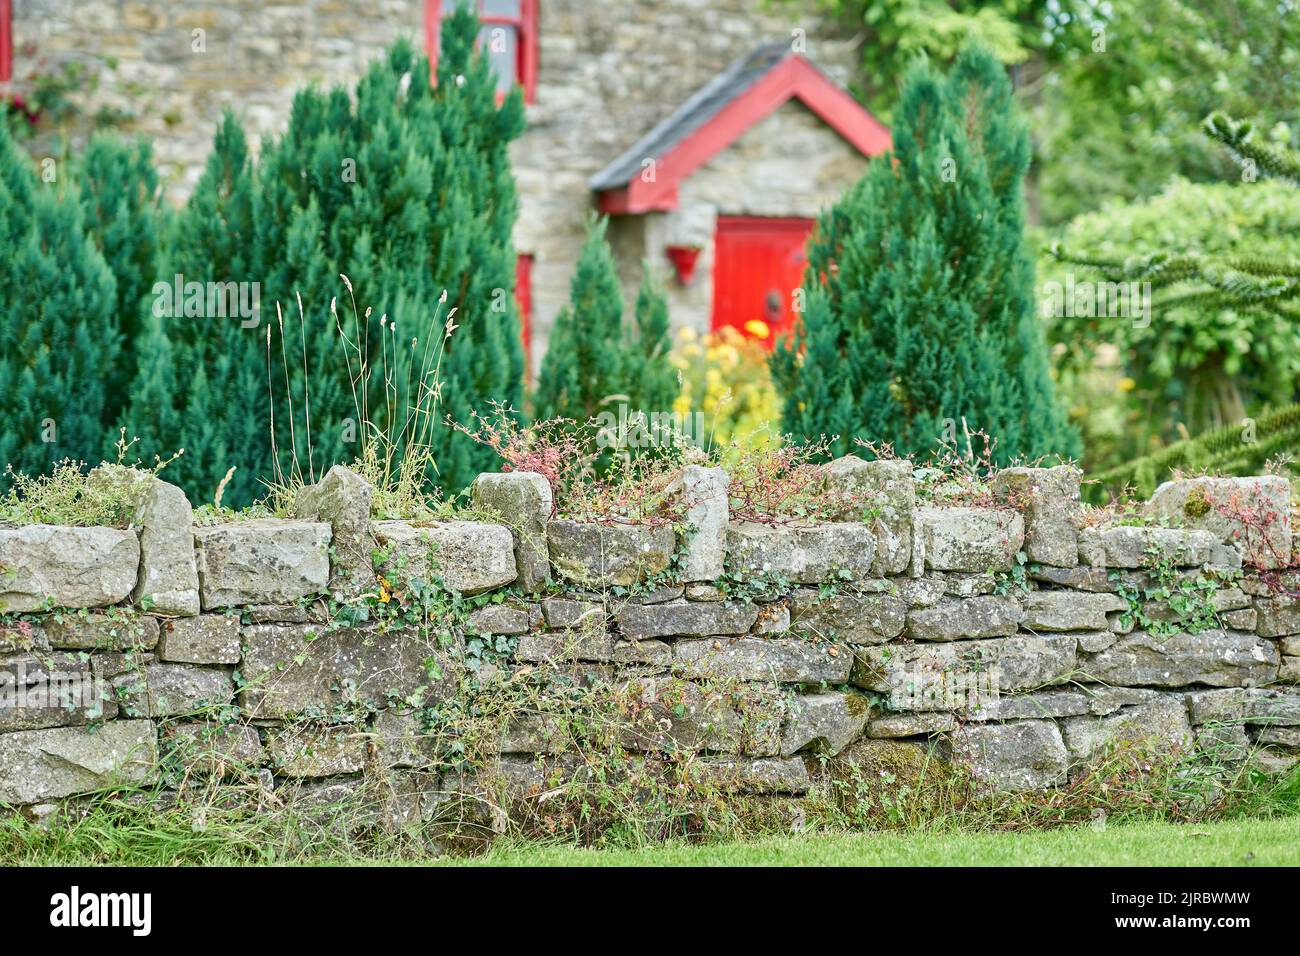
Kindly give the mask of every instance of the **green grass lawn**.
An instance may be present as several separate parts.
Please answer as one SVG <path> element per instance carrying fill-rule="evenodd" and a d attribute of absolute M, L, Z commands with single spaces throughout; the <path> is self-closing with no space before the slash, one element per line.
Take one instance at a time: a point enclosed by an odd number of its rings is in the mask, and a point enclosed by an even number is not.
<path fill-rule="evenodd" d="M 1210 824 L 1142 824 L 1108 827 L 1100 831 L 1088 827 L 1006 834 L 846 833 L 777 838 L 751 843 L 654 846 L 641 851 L 584 850 L 562 847 L 500 847 L 481 857 L 443 861 L 443 865 L 500 866 L 911 866 L 1151 866 L 1181 866 L 1300 865 L 1300 818 L 1234 821 Z"/>

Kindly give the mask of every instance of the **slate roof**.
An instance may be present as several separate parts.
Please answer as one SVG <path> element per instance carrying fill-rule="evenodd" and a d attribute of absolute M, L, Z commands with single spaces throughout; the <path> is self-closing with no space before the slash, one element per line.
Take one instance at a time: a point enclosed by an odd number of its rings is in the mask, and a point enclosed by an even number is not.
<path fill-rule="evenodd" d="M 644 158 L 661 156 L 709 121 L 733 100 L 784 59 L 791 51 L 789 41 L 776 41 L 761 46 L 735 62 L 689 98 L 675 111 L 653 128 L 637 142 L 589 180 L 589 185 L 595 192 L 623 188 L 641 171 Z"/>

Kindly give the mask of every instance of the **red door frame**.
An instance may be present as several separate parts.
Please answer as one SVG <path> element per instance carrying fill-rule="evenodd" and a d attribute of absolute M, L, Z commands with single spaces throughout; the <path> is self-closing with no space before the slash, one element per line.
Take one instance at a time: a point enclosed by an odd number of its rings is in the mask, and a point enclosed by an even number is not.
<path fill-rule="evenodd" d="M 793 291 L 802 283 L 806 241 L 814 226 L 814 219 L 786 217 L 718 216 L 715 234 L 711 328 L 715 331 L 724 326 L 732 326 L 770 347 L 792 328 L 796 317 L 793 311 Z M 758 269 L 727 271 L 735 265 L 724 261 L 724 257 L 742 252 L 746 246 L 761 256 L 765 253 L 780 260 L 798 249 L 798 257 L 784 274 L 762 273 Z M 771 315 L 764 310 L 763 299 L 774 288 L 781 295 L 782 315 L 774 322 Z M 761 319 L 770 329 L 765 339 L 746 330 L 746 323 L 752 319 Z M 729 248 L 732 240 L 740 240 L 741 249 Z"/>

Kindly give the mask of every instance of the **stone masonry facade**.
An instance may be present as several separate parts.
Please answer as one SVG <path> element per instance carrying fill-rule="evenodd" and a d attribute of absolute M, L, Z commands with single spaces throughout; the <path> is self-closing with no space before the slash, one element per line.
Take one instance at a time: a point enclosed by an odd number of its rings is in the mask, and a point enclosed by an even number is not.
<path fill-rule="evenodd" d="M 431 820 L 454 798 L 496 807 L 525 802 L 581 776 L 593 722 L 547 706 L 580 688 L 605 689 L 620 703 L 604 744 L 680 767 L 724 794 L 796 802 L 824 784 L 824 774 L 861 768 L 876 788 L 891 784 L 872 770 L 882 758 L 950 762 L 988 790 L 1052 789 L 1126 747 L 1145 755 L 1283 770 L 1300 761 L 1300 579 L 1294 563 L 1288 484 L 1280 478 L 1190 479 L 1166 483 L 1133 519 L 1102 521 L 1079 507 L 1079 472 L 1069 467 L 1003 470 L 980 505 L 919 500 L 910 463 L 847 458 L 826 467 L 827 489 L 853 492 L 856 515 L 809 524 L 734 521 L 722 470 L 686 465 L 680 479 L 689 519 L 679 524 L 593 524 L 559 517 L 546 479 L 533 473 L 484 474 L 474 486 L 474 506 L 501 521 L 371 521 L 372 488 L 340 466 L 297 498 L 292 517 L 196 525 L 183 494 L 152 475 L 122 471 L 134 514 L 129 528 L 25 526 L 0 529 L 0 803 L 36 811 L 109 785 L 162 786 L 165 755 L 178 755 L 189 774 L 241 774 L 275 802 L 344 800 L 352 790 L 381 778 L 398 820 Z M 427 715 L 451 713 L 460 694 L 481 693 L 480 710 L 518 686 L 543 689 L 492 729 L 486 757 L 469 767 L 448 758 Z M 440 609 L 423 620 L 391 609 L 419 605 Z"/>
<path fill-rule="evenodd" d="M 121 131 L 147 136 L 175 201 L 183 200 L 198 179 L 223 109 L 232 108 L 244 123 L 254 150 L 263 137 L 283 132 L 295 89 L 307 85 L 353 84 L 390 43 L 403 36 L 423 45 L 425 6 L 421 0 L 240 0 L 217 4 L 196 0 L 156 3 L 121 0 L 13 0 L 14 90 L 21 91 L 35 73 L 51 73 L 73 61 L 96 79 L 71 95 L 87 122 L 98 114 L 113 116 Z M 564 301 L 595 199 L 587 180 L 727 66 L 763 43 L 801 36 L 804 54 L 841 86 L 850 82 L 857 57 L 852 37 L 797 5 L 764 5 L 746 0 L 540 0 L 536 97 L 527 109 L 528 130 L 511 151 L 521 201 L 515 247 L 531 257 L 532 362 L 544 355 L 548 331 Z M 860 176 L 866 160 L 802 105 L 792 100 L 699 170 L 674 212 L 617 217 L 611 230 L 630 301 L 640 277 L 642 258 L 669 278 L 665 247 L 673 243 L 702 245 L 697 280 L 686 287 L 668 282 L 673 325 L 707 330 L 711 311 L 713 222 L 718 214 L 812 218 Z M 195 31 L 202 31 L 203 52 L 195 52 Z"/>

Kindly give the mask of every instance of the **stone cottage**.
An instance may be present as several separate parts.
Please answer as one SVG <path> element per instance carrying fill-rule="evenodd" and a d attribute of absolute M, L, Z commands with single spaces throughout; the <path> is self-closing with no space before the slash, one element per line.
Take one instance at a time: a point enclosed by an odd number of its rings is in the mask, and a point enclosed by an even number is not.
<path fill-rule="evenodd" d="M 254 141 L 284 129 L 293 89 L 308 83 L 350 83 L 399 35 L 417 38 L 436 56 L 439 19 L 455 3 L 477 2 L 503 88 L 524 85 L 529 130 L 513 147 L 520 196 L 518 289 L 533 366 L 540 361 L 553 320 L 565 301 L 588 215 L 596 209 L 612 216 L 610 233 L 631 298 L 645 261 L 665 277 L 674 326 L 705 330 L 729 324 L 768 341 L 793 321 L 793 292 L 801 282 L 804 242 L 816 213 L 861 176 L 869 157 L 888 148 L 889 132 L 844 90 L 858 57 L 852 38 L 810 12 L 811 3 L 769 4 L 754 0 L 255 0 L 142 2 L 127 0 L 0 0 L 0 88 L 20 93 L 37 79 L 81 71 L 71 98 L 86 117 L 109 116 L 122 128 L 149 136 L 175 199 L 184 198 L 197 179 L 222 109 L 233 106 Z"/>

